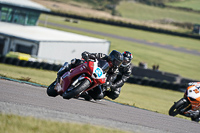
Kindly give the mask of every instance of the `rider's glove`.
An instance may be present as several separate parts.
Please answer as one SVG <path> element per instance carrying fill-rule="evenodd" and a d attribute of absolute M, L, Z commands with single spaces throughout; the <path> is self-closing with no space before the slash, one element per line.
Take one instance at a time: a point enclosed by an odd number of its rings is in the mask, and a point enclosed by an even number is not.
<path fill-rule="evenodd" d="M 200 113 L 198 109 L 197 111 L 192 111 L 190 112 L 190 116 L 195 118 L 199 117 Z"/>
<path fill-rule="evenodd" d="M 85 51 L 85 52 L 82 53 L 82 58 L 86 61 L 88 61 L 89 57 L 89 53 Z"/>
<path fill-rule="evenodd" d="M 111 84 L 110 87 L 111 91 L 115 91 L 116 89 L 116 84 Z"/>
<path fill-rule="evenodd" d="M 110 87 L 110 82 L 108 81 L 102 85 L 105 87 L 108 88 Z"/>

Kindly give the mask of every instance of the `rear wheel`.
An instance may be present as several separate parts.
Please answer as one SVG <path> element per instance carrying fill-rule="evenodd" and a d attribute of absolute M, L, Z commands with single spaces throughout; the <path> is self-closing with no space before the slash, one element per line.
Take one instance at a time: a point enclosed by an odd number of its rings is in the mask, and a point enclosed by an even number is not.
<path fill-rule="evenodd" d="M 83 79 L 85 80 L 80 81 L 79 85 L 77 87 L 70 91 L 65 91 L 62 96 L 63 96 L 64 99 L 68 99 L 73 98 L 79 94 L 83 91 L 87 89 L 90 85 L 90 81 L 87 79 Z"/>
<path fill-rule="evenodd" d="M 170 116 L 176 116 L 178 114 L 182 113 L 181 110 L 187 107 L 189 104 L 186 99 L 183 98 L 178 101 L 179 102 L 174 103 L 174 105 L 170 108 L 169 113 Z"/>
<path fill-rule="evenodd" d="M 200 118 L 199 117 L 195 118 L 192 117 L 191 120 L 197 122 L 199 122 L 200 120 Z"/>
<path fill-rule="evenodd" d="M 47 92 L 48 96 L 56 97 L 58 94 L 56 90 L 54 88 L 56 84 L 56 81 L 55 81 L 47 88 Z"/>

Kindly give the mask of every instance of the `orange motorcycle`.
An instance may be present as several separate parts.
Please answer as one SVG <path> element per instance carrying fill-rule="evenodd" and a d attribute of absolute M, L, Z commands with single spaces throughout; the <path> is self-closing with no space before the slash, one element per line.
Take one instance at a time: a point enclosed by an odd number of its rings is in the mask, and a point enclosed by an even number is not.
<path fill-rule="evenodd" d="M 194 121 L 199 122 L 200 120 L 200 112 L 199 114 L 200 108 L 200 82 L 193 82 L 189 83 L 187 88 L 184 94 L 184 97 L 179 100 L 180 101 L 175 102 L 173 106 L 170 108 L 169 113 L 170 116 L 175 116 L 179 114 L 187 117 L 191 117 L 191 120 Z"/>

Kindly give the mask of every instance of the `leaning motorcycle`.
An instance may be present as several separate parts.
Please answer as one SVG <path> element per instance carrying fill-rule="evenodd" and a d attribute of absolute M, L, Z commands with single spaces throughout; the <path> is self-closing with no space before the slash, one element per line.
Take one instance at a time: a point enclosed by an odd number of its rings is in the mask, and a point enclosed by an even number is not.
<path fill-rule="evenodd" d="M 109 71 L 110 65 L 107 61 L 98 59 L 94 60 L 90 60 L 78 66 L 63 74 L 60 80 L 60 83 L 57 83 L 56 79 L 47 89 L 47 94 L 50 96 L 55 97 L 58 95 L 62 96 L 65 99 L 78 98 L 81 94 L 90 90 L 96 87 L 96 86 L 104 84 L 106 82 L 107 74 L 108 69 Z"/>
<path fill-rule="evenodd" d="M 191 115 L 191 112 L 195 111 L 200 110 L 200 86 L 196 86 L 194 83 L 194 85 L 188 86 L 184 94 L 184 97 L 179 100 L 180 101 L 175 102 L 173 106 L 170 108 L 169 113 L 170 116 L 174 116 L 179 115 L 177 114 L 183 115 L 187 117 L 191 117 L 191 120 L 194 121 L 199 122 L 199 117 L 197 118 Z"/>

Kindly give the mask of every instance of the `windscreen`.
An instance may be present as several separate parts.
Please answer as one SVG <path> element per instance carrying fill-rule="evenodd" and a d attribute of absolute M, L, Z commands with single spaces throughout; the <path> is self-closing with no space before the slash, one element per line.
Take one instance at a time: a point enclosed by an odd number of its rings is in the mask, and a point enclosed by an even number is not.
<path fill-rule="evenodd" d="M 98 67 L 100 67 L 103 71 L 105 74 L 109 69 L 109 63 L 107 61 L 103 60 L 98 60 L 99 62 L 98 63 Z"/>

